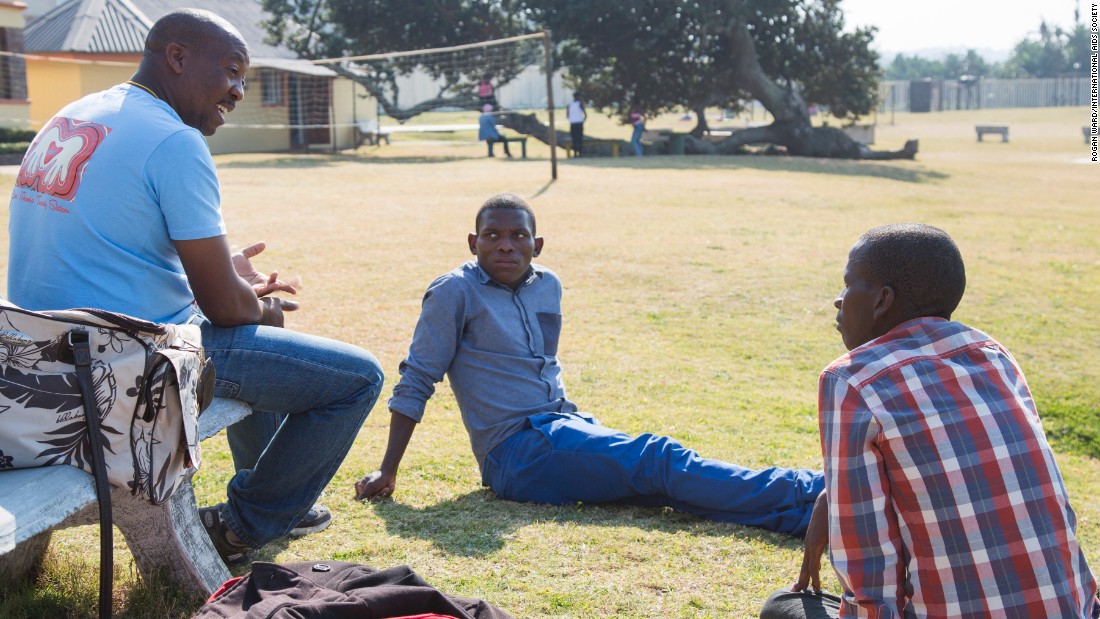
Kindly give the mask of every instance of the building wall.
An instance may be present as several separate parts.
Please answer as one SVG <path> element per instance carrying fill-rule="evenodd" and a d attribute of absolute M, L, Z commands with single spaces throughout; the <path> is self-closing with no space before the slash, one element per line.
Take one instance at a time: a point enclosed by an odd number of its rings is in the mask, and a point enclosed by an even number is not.
<path fill-rule="evenodd" d="M 23 14 L 25 6 L 21 3 L 6 1 L 0 1 L 0 27 L 7 28 L 17 28 L 21 29 L 25 27 L 25 19 Z"/>
<path fill-rule="evenodd" d="M 286 104 L 264 105 L 261 94 L 261 82 L 257 69 L 251 69 L 246 76 L 248 86 L 244 98 L 226 118 L 226 125 L 222 126 L 214 135 L 207 138 L 212 153 L 216 154 L 250 152 L 275 152 L 286 151 L 290 149 L 289 129 L 285 126 L 288 122 Z"/>
<path fill-rule="evenodd" d="M 29 111 L 28 105 L 24 102 L 9 100 L 0 100 L 0 126 L 5 126 L 27 128 L 31 127 Z"/>
<path fill-rule="evenodd" d="M 219 129 L 213 136 L 206 137 L 212 154 L 259 152 L 279 152 L 289 150 L 289 142 L 287 130 L 278 128 L 266 128 L 244 127 L 227 124 Z"/>
<path fill-rule="evenodd" d="M 58 60 L 27 59 L 27 86 L 31 104 L 20 111 L 17 104 L 0 101 L 0 119 L 14 119 L 3 124 L 29 123 L 32 128 L 38 129 L 63 107 L 85 95 L 106 89 L 130 79 L 137 67 L 137 55 L 115 55 L 50 54 Z M 227 124 L 207 139 L 212 153 L 279 152 L 291 150 L 291 142 L 287 102 L 266 105 L 261 94 L 260 80 L 257 70 L 251 70 L 246 78 L 249 85 L 244 98 L 227 117 Z M 353 97 L 353 93 L 366 94 L 363 89 L 349 80 L 339 79 L 332 85 L 333 115 L 328 121 L 334 125 L 335 149 L 355 148 L 355 122 L 373 116 L 376 106 L 373 100 Z M 334 148 L 332 141 L 325 144 L 311 144 L 311 148 L 321 150 Z M 93 59 L 97 62 L 64 62 L 68 60 L 86 61 Z"/>
<path fill-rule="evenodd" d="M 26 62 L 27 88 L 30 101 L 29 113 L 31 126 L 36 129 L 40 128 L 65 105 L 88 94 L 100 91 L 127 80 L 132 76 L 137 66 L 136 61 L 130 62 L 130 57 L 124 56 L 109 60 L 112 64 L 93 64 L 63 61 L 68 60 L 87 60 L 73 54 L 49 55 L 59 60 L 28 58 Z"/>
<path fill-rule="evenodd" d="M 374 99 L 369 96 L 364 88 L 351 80 L 339 79 L 333 83 L 333 97 L 335 149 L 339 150 L 352 149 L 358 146 L 357 141 L 359 134 L 357 130 L 357 123 L 368 119 L 375 118 L 377 105 Z"/>

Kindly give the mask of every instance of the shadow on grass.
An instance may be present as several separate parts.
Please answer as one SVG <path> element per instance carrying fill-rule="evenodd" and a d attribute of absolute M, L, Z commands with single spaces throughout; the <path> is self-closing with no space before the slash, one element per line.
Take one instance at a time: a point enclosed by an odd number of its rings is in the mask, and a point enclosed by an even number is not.
<path fill-rule="evenodd" d="M 778 171 L 878 178 L 911 183 L 921 183 L 948 179 L 949 175 L 942 172 L 925 168 L 918 163 L 909 161 L 901 161 L 891 164 L 875 161 L 867 161 L 760 155 L 702 155 L 680 156 L 654 155 L 642 157 L 594 157 L 568 160 L 567 165 L 606 168 L 713 170 L 745 170 Z"/>
<path fill-rule="evenodd" d="M 69 556 L 63 558 L 52 549 L 45 559 L 51 563 L 52 578 L 31 579 L 21 582 L 6 582 L 0 592 L 0 617 L 7 619 L 36 619 L 44 617 L 74 619 L 94 619 L 98 616 L 98 564 Z M 154 573 L 149 579 L 141 578 L 128 587 L 121 584 L 117 564 L 113 595 L 113 616 L 118 619 L 155 617 L 165 619 L 186 619 L 205 603 L 205 596 L 189 595 L 182 591 L 167 572 Z"/>
<path fill-rule="evenodd" d="M 389 498 L 373 505 L 374 513 L 386 522 L 386 531 L 393 535 L 426 540 L 448 554 L 466 557 L 481 557 L 501 550 L 513 533 L 527 526 L 549 522 L 586 526 L 635 527 L 649 531 L 670 533 L 687 532 L 699 536 L 725 537 L 731 535 L 786 547 L 801 547 L 801 539 L 760 529 L 727 523 L 716 522 L 666 508 L 611 504 L 558 506 L 521 503 L 498 499 L 491 490 L 483 489 L 426 507 L 414 508 Z"/>
<path fill-rule="evenodd" d="M 353 163 L 374 165 L 411 164 L 423 163 L 428 164 L 436 164 L 475 159 L 480 157 L 452 156 L 435 156 L 431 157 L 421 156 L 399 157 L 373 157 L 350 154 L 301 154 L 251 160 L 231 160 L 217 163 L 219 168 L 256 169 L 285 169 L 292 168 L 301 169 L 331 167 L 338 164 Z"/>
<path fill-rule="evenodd" d="M 881 162 L 756 155 L 704 155 L 682 156 L 653 155 L 640 158 L 626 156 L 617 158 L 595 157 L 559 159 L 559 164 L 565 168 L 572 167 L 650 169 L 673 170 L 751 170 L 869 177 L 911 183 L 933 182 L 949 178 L 948 174 L 922 167 L 919 163 L 905 161 L 887 164 Z M 370 165 L 419 164 L 435 164 L 484 159 L 484 156 L 389 156 L 379 157 L 354 154 L 290 154 L 283 156 L 250 160 L 232 160 L 219 163 L 220 168 L 258 169 L 317 168 L 349 163 Z M 533 158 L 512 160 L 549 163 L 548 158 Z"/>

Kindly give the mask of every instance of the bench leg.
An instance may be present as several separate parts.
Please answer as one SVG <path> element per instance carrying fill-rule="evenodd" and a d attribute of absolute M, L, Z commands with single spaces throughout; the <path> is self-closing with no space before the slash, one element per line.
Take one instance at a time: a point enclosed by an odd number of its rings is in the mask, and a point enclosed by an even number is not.
<path fill-rule="evenodd" d="M 35 577 L 38 573 L 51 539 L 51 531 L 46 531 L 22 542 L 11 551 L 0 557 L 0 582 L 11 583 L 19 583 L 29 578 Z"/>
<path fill-rule="evenodd" d="M 527 158 L 526 147 L 526 141 L 525 139 L 521 141 L 521 146 L 522 158 L 525 159 Z"/>
<path fill-rule="evenodd" d="M 125 538 L 140 572 L 147 578 L 162 569 L 168 570 L 172 578 L 182 589 L 206 598 L 232 576 L 214 548 L 199 519 L 196 502 L 190 480 L 182 484 L 165 504 L 156 506 L 132 497 L 126 490 L 116 490 L 112 496 L 114 503 L 113 516 L 116 525 Z"/>

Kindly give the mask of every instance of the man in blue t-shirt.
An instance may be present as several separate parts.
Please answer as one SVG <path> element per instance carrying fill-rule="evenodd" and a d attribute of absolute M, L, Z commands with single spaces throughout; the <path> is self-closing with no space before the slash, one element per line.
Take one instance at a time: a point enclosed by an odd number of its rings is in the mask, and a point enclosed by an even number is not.
<path fill-rule="evenodd" d="M 296 303 L 269 295 L 276 292 L 295 293 L 293 286 L 255 269 L 249 260 L 265 248 L 262 242 L 231 255 L 220 210 L 220 192 L 215 167 L 203 135 L 211 136 L 243 97 L 249 58 L 248 46 L 234 27 L 213 13 L 183 8 L 156 21 L 147 36 L 142 62 L 131 80 L 68 105 L 46 124 L 30 147 L 19 173 L 10 204 L 8 295 L 13 303 L 32 310 L 98 307 L 158 322 L 197 323 L 216 372 L 215 395 L 244 401 L 256 412 L 227 430 L 237 472 L 227 485 L 227 502 L 202 510 L 202 518 L 221 556 L 229 562 L 247 559 L 250 550 L 289 533 L 299 535 L 321 530 L 332 520 L 328 510 L 314 503 L 346 455 L 362 423 L 378 397 L 384 377 L 377 361 L 365 350 L 340 342 L 299 334 L 283 328 L 283 312 L 297 309 Z"/>

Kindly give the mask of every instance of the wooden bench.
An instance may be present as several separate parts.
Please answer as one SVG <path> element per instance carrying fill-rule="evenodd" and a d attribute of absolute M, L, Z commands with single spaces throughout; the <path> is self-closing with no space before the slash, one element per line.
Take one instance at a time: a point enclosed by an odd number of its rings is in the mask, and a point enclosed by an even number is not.
<path fill-rule="evenodd" d="M 982 142 L 984 134 L 999 134 L 1002 138 L 1002 142 L 1008 142 L 1008 134 L 1009 130 L 1008 126 L 1000 125 L 978 125 L 975 127 L 977 135 L 977 141 Z"/>
<path fill-rule="evenodd" d="M 501 139 L 491 141 L 487 141 L 488 147 L 488 156 L 493 157 L 494 155 L 494 143 L 519 143 L 521 146 L 522 156 L 523 160 L 527 158 L 526 145 L 527 141 L 527 137 L 506 137 L 502 136 Z"/>
<path fill-rule="evenodd" d="M 611 152 L 611 156 L 616 158 L 620 156 L 621 140 L 599 139 L 594 139 L 584 138 L 583 143 L 585 148 L 592 146 L 601 147 L 605 146 L 609 148 Z M 562 140 L 557 145 L 566 149 L 567 157 L 574 157 L 576 153 L 571 140 Z"/>
<path fill-rule="evenodd" d="M 37 570 L 47 549 L 53 529 L 98 523 L 98 507 L 93 476 L 75 467 L 59 466 L 0 471 L 0 579 L 7 583 L 21 579 Z M 232 576 L 214 548 L 199 518 L 192 486 L 189 479 L 183 482 L 172 497 L 161 506 L 133 497 L 127 489 L 112 489 L 113 523 L 123 535 L 142 576 L 148 578 L 164 569 L 184 591 L 206 597 Z M 240 401 L 216 398 L 199 419 L 200 440 L 206 439 L 250 414 L 251 410 Z"/>

